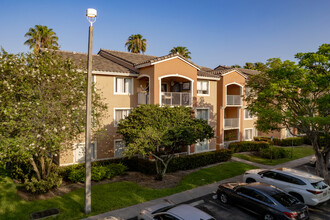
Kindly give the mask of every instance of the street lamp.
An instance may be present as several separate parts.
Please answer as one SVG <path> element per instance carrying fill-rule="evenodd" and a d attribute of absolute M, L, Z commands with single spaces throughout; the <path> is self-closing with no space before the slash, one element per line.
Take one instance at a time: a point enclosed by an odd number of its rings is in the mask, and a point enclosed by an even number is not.
<path fill-rule="evenodd" d="M 85 213 L 88 214 L 91 212 L 91 115 L 92 93 L 92 88 L 91 90 L 92 82 L 92 54 L 93 32 L 93 24 L 96 20 L 97 12 L 95 9 L 89 8 L 86 11 L 87 20 L 90 22 L 89 33 L 88 51 L 87 72 L 87 84 L 86 107 L 86 116 L 85 139 Z"/>

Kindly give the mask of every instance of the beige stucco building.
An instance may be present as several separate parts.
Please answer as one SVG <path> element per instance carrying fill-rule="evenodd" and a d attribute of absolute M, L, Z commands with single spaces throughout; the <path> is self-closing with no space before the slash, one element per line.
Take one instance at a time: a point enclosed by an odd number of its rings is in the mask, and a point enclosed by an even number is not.
<path fill-rule="evenodd" d="M 205 119 L 214 129 L 216 138 L 187 147 L 187 154 L 192 154 L 226 148 L 230 142 L 245 140 L 252 140 L 257 134 L 254 124 L 255 119 L 245 110 L 246 104 L 243 100 L 246 90 L 245 85 L 249 75 L 256 74 L 258 71 L 231 68 L 224 66 L 219 66 L 214 69 L 199 66 L 177 54 L 172 54 L 160 57 L 101 49 L 97 55 L 93 55 L 93 79 L 97 88 L 108 107 L 107 117 L 102 120 L 106 133 L 98 137 L 93 141 L 92 154 L 93 160 L 100 160 L 117 157 L 121 157 L 125 144 L 116 132 L 118 121 L 128 115 L 133 108 L 143 104 L 154 104 L 175 106 L 179 105 L 190 106 L 195 109 L 196 117 Z M 84 138 L 74 144 L 73 149 L 60 153 L 59 165 L 66 165 L 78 163 L 84 161 Z M 87 54 L 61 51 L 57 51 L 61 56 L 71 58 L 77 63 L 86 63 Z"/>

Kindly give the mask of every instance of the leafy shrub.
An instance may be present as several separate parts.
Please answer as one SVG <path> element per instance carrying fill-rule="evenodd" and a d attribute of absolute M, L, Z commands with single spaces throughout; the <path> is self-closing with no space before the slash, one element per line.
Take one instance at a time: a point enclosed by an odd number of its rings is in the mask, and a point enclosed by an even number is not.
<path fill-rule="evenodd" d="M 260 151 L 260 149 L 265 149 L 269 148 L 270 144 L 266 142 L 258 141 L 242 141 L 240 142 L 236 142 L 230 143 L 228 148 L 233 150 L 233 152 L 241 152 L 256 151 Z"/>
<path fill-rule="evenodd" d="M 107 167 L 101 166 L 94 166 L 92 167 L 91 168 L 91 175 L 92 173 L 91 179 L 94 181 L 100 181 L 106 178 L 107 174 Z"/>
<path fill-rule="evenodd" d="M 260 136 L 258 137 L 254 137 L 254 141 L 261 141 L 270 143 L 271 142 L 271 138 L 269 137 Z"/>
<path fill-rule="evenodd" d="M 127 169 L 127 167 L 121 163 L 117 164 L 109 163 L 94 163 L 91 168 L 92 180 L 95 181 L 100 181 L 107 178 L 107 179 L 111 179 L 115 176 L 121 175 L 125 173 Z M 60 168 L 60 174 L 65 180 L 70 181 L 75 183 L 78 182 L 84 182 L 85 180 L 85 169 L 84 164 L 77 164 L 79 165 L 74 165 L 63 167 Z"/>
<path fill-rule="evenodd" d="M 260 157 L 268 159 L 279 159 L 287 157 L 289 155 L 288 151 L 282 148 L 279 148 L 276 147 L 272 148 L 260 149 L 259 153 Z"/>
<path fill-rule="evenodd" d="M 282 139 L 275 138 L 273 139 L 274 145 L 283 146 L 299 146 L 304 144 L 304 138 L 302 137 L 292 137 L 288 138 Z"/>
<path fill-rule="evenodd" d="M 38 181 L 37 178 L 33 177 L 32 176 L 31 180 L 27 179 L 25 180 L 24 185 L 26 190 L 30 192 L 39 194 L 48 192 L 50 189 L 57 188 L 61 185 L 62 181 L 62 178 L 55 172 L 51 172 L 48 177 L 47 180 L 42 180 Z"/>
<path fill-rule="evenodd" d="M 109 164 L 106 168 L 106 178 L 109 179 L 113 178 L 114 176 L 123 175 L 126 171 L 128 168 L 126 166 L 121 163 L 117 164 Z"/>
<path fill-rule="evenodd" d="M 67 179 L 74 183 L 79 182 L 84 182 L 85 178 L 85 171 L 84 167 L 79 166 L 81 167 L 76 167 L 76 168 L 71 170 L 68 174 L 67 178 L 65 179 Z"/>

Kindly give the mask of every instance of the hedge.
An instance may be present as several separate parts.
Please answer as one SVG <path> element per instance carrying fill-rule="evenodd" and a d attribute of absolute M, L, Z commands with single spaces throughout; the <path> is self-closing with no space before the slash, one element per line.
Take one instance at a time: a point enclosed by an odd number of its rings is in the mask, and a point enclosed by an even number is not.
<path fill-rule="evenodd" d="M 270 143 L 271 142 L 271 138 L 270 137 L 258 136 L 259 137 L 254 137 L 254 141 L 261 141 Z"/>
<path fill-rule="evenodd" d="M 224 149 L 220 150 L 202 153 L 187 155 L 176 157 L 171 160 L 169 164 L 167 172 L 174 172 L 180 170 L 187 170 L 205 166 L 212 164 L 221 162 L 226 161 L 230 159 L 232 155 L 232 150 Z M 152 161 L 136 157 L 130 158 L 121 158 L 98 161 L 92 162 L 92 171 L 94 167 L 100 167 L 112 166 L 116 163 L 121 163 L 127 167 L 129 171 L 138 171 L 147 174 L 156 174 L 155 161 Z M 79 164 L 62 167 L 60 167 L 60 174 L 64 179 L 71 182 L 73 178 L 78 179 L 81 183 L 82 174 L 84 171 L 84 164 Z M 74 176 L 69 179 L 70 174 Z"/>
<path fill-rule="evenodd" d="M 274 145 L 283 146 L 299 146 L 304 144 L 304 138 L 302 137 L 292 137 L 283 139 L 274 138 L 273 141 Z"/>
<path fill-rule="evenodd" d="M 282 148 L 271 148 L 273 149 L 268 148 L 266 149 L 260 149 L 259 153 L 260 157 L 267 159 L 279 159 L 288 157 L 289 153 L 288 151 Z"/>
<path fill-rule="evenodd" d="M 266 142 L 260 141 L 242 141 L 240 142 L 236 142 L 230 143 L 228 148 L 233 150 L 233 152 L 241 152 L 256 151 L 260 151 L 260 149 L 264 149 L 269 148 L 270 144 Z"/>

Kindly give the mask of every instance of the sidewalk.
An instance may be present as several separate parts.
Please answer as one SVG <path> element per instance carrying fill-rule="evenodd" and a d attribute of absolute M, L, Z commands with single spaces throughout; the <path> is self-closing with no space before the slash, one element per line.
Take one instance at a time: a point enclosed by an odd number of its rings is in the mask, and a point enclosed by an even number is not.
<path fill-rule="evenodd" d="M 211 193 L 215 192 L 219 184 L 227 182 L 238 182 L 242 181 L 242 176 L 244 175 L 240 175 L 211 184 L 202 186 L 189 190 L 178 193 L 165 197 L 160 198 L 146 202 L 131 206 L 101 214 L 94 216 L 88 217 L 83 220 L 98 220 L 105 219 L 112 220 L 111 216 L 115 220 L 116 219 L 128 219 L 133 218 L 139 214 L 140 210 L 153 205 L 161 202 L 165 200 L 169 200 L 175 203 L 182 203 L 186 201 L 198 198 Z M 309 161 L 312 156 L 309 156 L 302 158 L 274 166 L 265 165 L 252 162 L 248 161 L 238 158 L 232 157 L 232 161 L 236 161 L 256 166 L 265 169 L 275 168 L 282 167 L 286 167 L 291 168 L 299 166 L 309 162 Z"/>

